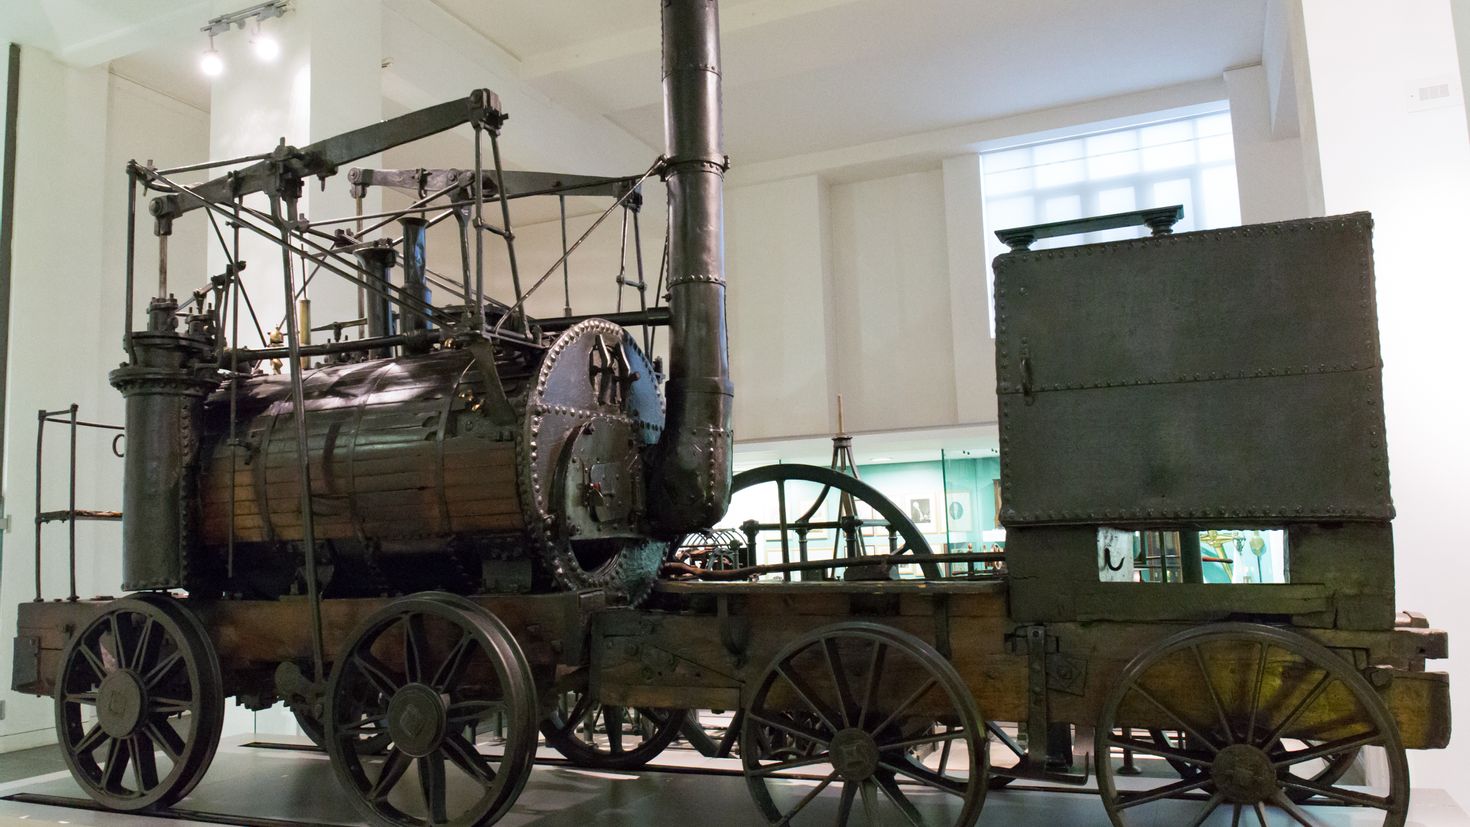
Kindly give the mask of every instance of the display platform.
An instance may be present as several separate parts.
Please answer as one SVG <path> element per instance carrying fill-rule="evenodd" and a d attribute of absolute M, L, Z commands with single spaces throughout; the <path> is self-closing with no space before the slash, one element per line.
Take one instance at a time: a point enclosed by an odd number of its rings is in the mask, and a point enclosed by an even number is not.
<path fill-rule="evenodd" d="M 99 811 L 64 771 L 0 785 L 0 824 L 59 824 L 101 827 L 142 827 L 148 825 L 228 824 L 255 827 L 343 827 L 358 823 L 323 754 L 301 740 L 284 739 L 262 742 L 246 735 L 226 740 L 207 775 L 191 795 L 170 811 L 144 817 Z M 693 824 L 709 827 L 760 824 L 736 762 L 705 759 L 691 750 L 669 749 L 655 766 L 636 773 L 591 771 L 571 767 L 552 753 L 544 753 L 514 811 L 499 823 L 508 827 L 589 827 L 644 827 L 663 824 Z M 1108 820 L 1094 790 L 1019 784 L 989 794 L 979 823 L 1015 827 L 1106 827 Z M 1415 789 L 1408 824 L 1429 827 L 1470 827 L 1470 818 L 1443 790 Z M 1308 808 L 1324 827 L 1364 827 L 1383 823 L 1370 812 L 1344 807 L 1320 806 Z M 812 823 L 834 822 L 839 796 L 831 789 L 813 803 Z M 1171 814 L 1161 811 L 1148 827 L 1179 824 Z M 1229 814 L 1216 813 L 1222 826 L 1230 824 Z M 1285 823 L 1284 814 L 1276 813 L 1271 824 Z M 824 819 L 818 807 L 830 811 Z"/>

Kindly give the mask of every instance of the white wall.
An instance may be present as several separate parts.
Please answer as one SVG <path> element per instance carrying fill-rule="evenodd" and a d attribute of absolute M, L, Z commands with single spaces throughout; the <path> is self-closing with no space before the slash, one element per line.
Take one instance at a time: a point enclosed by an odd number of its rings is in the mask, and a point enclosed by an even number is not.
<path fill-rule="evenodd" d="M 1448 1 L 1417 1 L 1414 14 L 1387 13 L 1373 0 L 1305 0 L 1304 7 L 1311 90 L 1326 213 L 1371 210 L 1375 220 L 1374 250 L 1382 347 L 1390 468 L 1397 518 L 1394 522 L 1399 606 L 1425 612 L 1431 623 L 1449 630 L 1453 653 L 1470 637 L 1470 611 L 1464 598 L 1463 514 L 1470 454 L 1463 413 L 1470 397 L 1461 378 L 1470 353 L 1464 334 L 1464 310 L 1470 303 L 1461 239 L 1470 218 L 1470 151 L 1462 102 L 1416 112 L 1409 107 L 1407 90 L 1425 78 L 1460 75 Z M 1415 786 L 1447 788 L 1464 806 L 1470 803 L 1462 772 L 1470 762 L 1470 740 L 1460 735 L 1446 752 L 1411 753 Z M 1451 658 L 1453 703 L 1460 712 L 1470 708 L 1470 680 Z"/>
<path fill-rule="evenodd" d="M 107 383 L 106 372 L 121 361 L 123 246 L 126 194 L 124 162 L 154 152 L 175 152 L 190 158 L 202 158 L 207 146 L 207 117 L 198 111 L 97 69 L 77 70 L 62 65 L 41 50 L 25 48 L 22 61 L 15 235 L 11 317 L 4 496 L 11 518 L 0 577 L 0 639 L 14 637 L 15 606 L 34 594 L 34 454 L 37 409 L 79 404 L 84 418 L 120 423 L 122 400 Z M 81 595 L 115 594 L 120 578 L 120 533 L 116 524 L 82 524 L 78 530 L 78 590 Z M 110 436 L 84 431 L 79 440 L 78 507 L 120 508 L 121 462 L 109 453 Z M 5 691 L 6 717 L 0 724 L 0 751 L 51 740 L 51 703 Z M 45 509 L 66 507 L 66 429 L 48 426 Z M 66 527 L 57 524 L 44 533 L 44 593 L 49 599 L 66 595 Z M 171 250 L 176 268 L 201 272 L 204 263 L 202 246 L 182 243 Z M 12 649 L 0 647 L 0 673 L 10 676 Z M 140 222 L 139 240 L 151 241 L 151 222 Z"/>
<path fill-rule="evenodd" d="M 857 432 L 995 423 L 994 345 L 988 319 L 989 263 L 986 259 L 979 151 L 1030 136 L 1127 124 L 1143 115 L 1216 101 L 1227 95 L 1225 82 L 1205 81 L 1008 117 L 831 151 L 733 167 L 727 181 L 726 216 L 732 359 L 737 398 L 735 437 L 740 442 L 829 434 L 836 428 L 835 396 L 844 395 L 847 429 Z M 1277 158 L 1270 164 L 1249 165 L 1241 189 L 1279 187 L 1292 159 Z"/>
<path fill-rule="evenodd" d="M 954 391 L 947 250 L 942 172 L 938 169 L 832 187 L 833 295 L 830 307 L 837 345 L 837 388 L 847 401 L 847 427 L 859 431 L 954 424 L 956 418 Z M 983 320 L 984 306 L 975 309 Z"/>
<path fill-rule="evenodd" d="M 732 375 L 736 397 L 734 432 L 742 439 L 824 432 L 835 427 L 835 397 L 839 382 L 836 369 L 846 358 L 829 345 L 836 308 L 830 293 L 828 187 L 815 176 L 802 176 L 788 180 L 731 189 L 726 193 L 726 250 Z"/>
<path fill-rule="evenodd" d="M 860 431 L 957 424 L 956 357 L 951 332 L 951 283 L 945 173 L 937 166 L 925 171 L 829 185 L 813 174 L 731 188 L 726 197 L 727 254 L 733 375 L 737 397 L 735 431 L 740 441 L 831 433 L 836 427 L 836 395 L 843 395 L 846 429 Z M 982 271 L 974 268 L 981 285 L 979 305 L 956 313 L 971 315 L 988 342 Z M 991 351 L 960 355 L 961 361 L 991 359 Z M 979 223 L 955 229 L 979 237 Z"/>

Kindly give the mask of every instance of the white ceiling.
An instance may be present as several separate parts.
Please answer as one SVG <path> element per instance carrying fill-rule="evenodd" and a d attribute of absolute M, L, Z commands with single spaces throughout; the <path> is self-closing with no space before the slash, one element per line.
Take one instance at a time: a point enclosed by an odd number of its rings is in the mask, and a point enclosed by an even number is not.
<path fill-rule="evenodd" d="M 1224 69 L 1260 62 L 1266 0 L 1114 0 L 1106 3 L 1077 0 L 922 0 L 724 0 L 722 7 L 726 141 L 729 154 L 739 164 L 827 150 L 1099 98 L 1217 77 Z M 594 3 L 545 2 L 540 0 L 433 0 L 439 7 L 510 55 L 521 80 L 543 95 L 604 116 L 656 150 L 662 142 L 659 76 L 659 3 L 654 0 L 600 0 Z M 208 107 L 208 86 L 194 67 L 199 45 L 193 37 L 159 44 L 113 62 L 114 71 L 200 107 Z M 391 55 L 395 62 L 414 60 L 413 55 Z"/>
<path fill-rule="evenodd" d="M 111 65 L 114 73 L 152 89 L 159 91 L 198 109 L 208 111 L 210 107 L 211 80 L 199 71 L 198 64 L 203 42 L 197 38 L 189 38 L 186 46 L 173 42 L 141 51 L 113 61 Z"/>
<path fill-rule="evenodd" d="M 1026 2 L 951 0 L 727 0 L 722 5 L 726 147 L 736 162 L 750 162 L 843 147 L 1017 113 L 1210 78 L 1228 68 L 1260 62 L 1266 0 L 1030 0 Z M 659 4 L 648 0 L 602 0 L 594 4 L 516 1 L 434 0 L 437 4 L 522 61 L 523 77 L 548 96 L 582 101 L 655 148 L 662 143 L 658 56 Z"/>

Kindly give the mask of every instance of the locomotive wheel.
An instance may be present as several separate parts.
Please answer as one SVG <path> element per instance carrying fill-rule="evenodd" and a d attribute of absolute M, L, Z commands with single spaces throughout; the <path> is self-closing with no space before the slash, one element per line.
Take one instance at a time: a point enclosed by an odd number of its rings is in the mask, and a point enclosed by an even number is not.
<path fill-rule="evenodd" d="M 774 499 L 782 515 L 778 523 L 762 527 L 780 537 L 782 531 L 800 535 L 812 530 L 810 524 L 831 521 L 821 508 L 835 491 L 838 498 L 849 496 L 871 508 L 881 519 L 867 522 L 889 531 L 889 537 L 866 537 L 861 535 L 862 526 L 854 525 L 837 528 L 834 535 L 838 542 L 837 557 L 847 556 L 846 547 L 854 547 L 867 554 L 931 554 L 931 548 L 922 533 L 908 516 L 880 492 L 857 478 L 825 467 L 799 464 L 776 464 L 751 469 L 735 475 L 732 482 L 732 506 L 740 506 L 735 495 L 757 486 L 774 486 Z M 677 560 L 686 541 L 693 548 L 708 544 L 707 532 L 697 532 L 680 541 L 670 549 L 670 557 Z M 793 493 L 788 500 L 788 483 L 820 484 L 819 492 L 811 499 Z M 932 562 L 917 563 L 926 579 L 940 579 L 943 575 L 939 564 Z M 797 542 L 793 540 L 790 547 L 794 558 L 797 551 Z M 729 525 L 732 516 L 742 516 L 731 512 L 724 522 Z"/>
<path fill-rule="evenodd" d="M 593 704 L 589 694 L 577 691 L 560 694 L 557 705 L 539 727 L 549 746 L 577 765 L 591 768 L 629 770 L 642 767 L 668 747 L 679 734 L 688 714 L 687 710 L 639 709 Z"/>
<path fill-rule="evenodd" d="M 355 808 L 372 822 L 399 825 L 492 825 L 510 809 L 529 776 L 537 742 L 535 728 L 535 690 L 528 664 L 517 642 L 501 622 L 472 603 L 419 594 L 391 604 L 362 622 L 337 661 L 327 689 L 326 751 Z M 483 753 L 473 732 L 494 717 L 504 730 L 499 757 Z M 387 741 L 381 756 L 368 753 L 366 743 Z"/>
<path fill-rule="evenodd" d="M 1356 805 L 1382 812 L 1384 826 L 1403 827 L 1409 798 L 1407 762 L 1394 719 L 1370 684 L 1346 661 L 1315 642 L 1288 630 L 1252 624 L 1226 623 L 1186 630 L 1137 657 L 1125 670 L 1104 708 L 1097 730 L 1097 781 L 1108 813 L 1115 826 L 1164 822 L 1200 825 L 1212 817 L 1237 825 L 1244 814 L 1262 825 L 1278 823 L 1313 825 L 1322 823 L 1300 805 L 1301 796 L 1316 796 L 1329 803 Z M 1381 746 L 1386 757 L 1388 779 L 1369 792 L 1337 786 L 1338 777 L 1302 769 L 1366 746 Z M 1190 767 L 1180 779 L 1149 788 L 1132 778 L 1119 790 L 1111 750 L 1124 747 Z M 1118 726 L 1138 726 L 1140 715 L 1187 734 L 1184 744 L 1120 736 Z M 1290 733 L 1294 727 L 1315 727 L 1320 738 L 1305 746 Z"/>
<path fill-rule="evenodd" d="M 986 798 L 988 763 L 987 731 L 972 696 L 954 668 L 932 647 L 912 635 L 874 623 L 844 622 L 813 631 L 782 650 L 754 685 L 744 712 L 741 735 L 741 757 L 748 786 L 762 815 L 772 824 L 843 824 L 973 825 Z M 801 747 L 792 754 L 773 754 L 759 745 L 764 732 L 780 731 Z M 818 799 L 822 791 L 836 784 L 841 795 Z"/>
<path fill-rule="evenodd" d="M 72 639 L 63 655 L 57 684 L 56 725 L 63 757 L 74 778 L 92 798 L 109 809 L 131 811 L 167 806 L 186 796 L 204 775 L 219 743 L 224 711 L 223 685 L 218 661 L 206 631 L 190 611 L 164 595 L 137 595 L 112 601 L 101 614 Z M 92 710 L 96 720 L 84 720 L 84 707 Z"/>
<path fill-rule="evenodd" d="M 324 724 L 320 718 L 300 709 L 292 708 L 292 714 L 303 733 L 316 747 L 326 750 L 326 738 Z M 370 739 L 366 739 L 357 746 L 364 754 L 379 755 L 383 753 L 390 740 L 385 732 Z"/>

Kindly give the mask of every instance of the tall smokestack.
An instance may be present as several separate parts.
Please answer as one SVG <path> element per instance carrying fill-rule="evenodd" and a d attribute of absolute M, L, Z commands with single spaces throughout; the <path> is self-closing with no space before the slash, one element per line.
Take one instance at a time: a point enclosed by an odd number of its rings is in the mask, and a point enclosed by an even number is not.
<path fill-rule="evenodd" d="M 657 531 L 670 536 L 713 525 L 724 513 L 730 499 L 733 389 L 730 379 L 726 325 L 722 201 L 724 172 L 727 164 L 722 137 L 718 13 L 716 0 L 662 0 L 662 75 L 665 131 L 666 181 L 670 223 L 669 286 L 672 317 L 666 425 L 656 457 L 650 489 L 650 512 Z"/>

